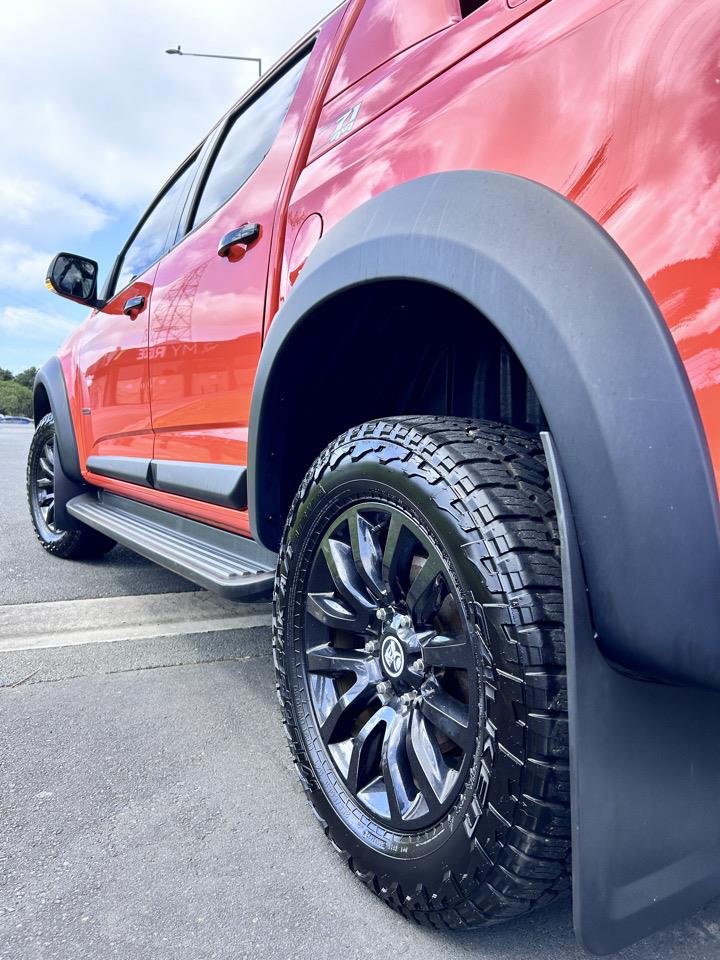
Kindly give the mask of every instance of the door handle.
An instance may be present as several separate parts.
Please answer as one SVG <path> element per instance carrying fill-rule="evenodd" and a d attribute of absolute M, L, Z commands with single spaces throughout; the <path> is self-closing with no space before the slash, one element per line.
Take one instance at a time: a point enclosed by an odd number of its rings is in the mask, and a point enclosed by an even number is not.
<path fill-rule="evenodd" d="M 247 247 L 259 237 L 260 233 L 260 224 L 256 223 L 246 223 L 238 228 L 227 233 L 221 240 L 218 247 L 218 255 L 221 257 L 228 257 L 232 247 L 239 244 Z"/>
<path fill-rule="evenodd" d="M 123 313 L 134 320 L 145 305 L 145 297 L 140 295 L 129 298 L 125 303 L 123 307 Z"/>

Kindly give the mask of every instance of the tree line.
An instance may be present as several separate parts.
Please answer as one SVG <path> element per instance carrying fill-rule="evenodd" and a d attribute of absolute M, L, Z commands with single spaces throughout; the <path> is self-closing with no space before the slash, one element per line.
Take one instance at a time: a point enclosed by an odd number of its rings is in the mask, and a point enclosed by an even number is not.
<path fill-rule="evenodd" d="M 36 367 L 30 367 L 14 376 L 10 370 L 0 368 L 0 414 L 11 416 L 23 416 L 32 417 L 32 388 L 37 369 Z"/>

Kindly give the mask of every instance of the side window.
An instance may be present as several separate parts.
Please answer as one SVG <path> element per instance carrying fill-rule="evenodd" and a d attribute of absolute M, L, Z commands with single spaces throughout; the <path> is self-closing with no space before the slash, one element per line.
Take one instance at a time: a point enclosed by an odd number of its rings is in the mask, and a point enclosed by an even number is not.
<path fill-rule="evenodd" d="M 277 136 L 309 57 L 309 53 L 292 66 L 245 108 L 229 121 L 205 180 L 193 220 L 193 226 L 201 223 L 224 204 L 246 181 L 265 157 Z"/>
<path fill-rule="evenodd" d="M 116 293 L 128 285 L 133 279 L 141 274 L 166 251 L 168 244 L 168 233 L 173 223 L 177 207 L 195 171 L 199 155 L 199 151 L 181 171 L 154 203 L 135 236 L 127 248 L 120 263 L 114 288 Z"/>
<path fill-rule="evenodd" d="M 465 18 L 485 4 L 488 0 L 460 0 L 461 16 Z M 518 5 L 523 0 L 510 0 L 509 5 L 512 6 Z"/>

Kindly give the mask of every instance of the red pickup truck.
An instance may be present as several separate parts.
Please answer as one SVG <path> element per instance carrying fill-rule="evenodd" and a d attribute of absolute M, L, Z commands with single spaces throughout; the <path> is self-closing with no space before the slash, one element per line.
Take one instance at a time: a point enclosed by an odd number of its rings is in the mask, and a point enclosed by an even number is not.
<path fill-rule="evenodd" d="M 717 480 L 720 475 L 720 13 L 719 0 L 347 0 L 270 71 L 223 117 L 166 182 L 119 254 L 101 292 L 94 260 L 61 252 L 47 274 L 51 290 L 92 309 L 88 318 L 37 375 L 27 492 L 35 531 L 47 552 L 65 558 L 102 554 L 117 541 L 209 588 L 245 600 L 274 595 L 273 646 L 283 719 L 300 777 L 327 835 L 356 875 L 397 912 L 436 927 L 461 928 L 521 915 L 573 887 L 576 930 L 585 945 L 599 953 L 619 948 L 720 894 L 720 527 Z"/>

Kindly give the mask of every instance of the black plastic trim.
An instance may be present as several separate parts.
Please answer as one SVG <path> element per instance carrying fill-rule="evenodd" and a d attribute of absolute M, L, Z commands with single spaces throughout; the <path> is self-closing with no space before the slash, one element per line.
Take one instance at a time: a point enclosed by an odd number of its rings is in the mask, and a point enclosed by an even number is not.
<path fill-rule="evenodd" d="M 108 456 L 94 455 L 87 458 L 87 469 L 91 472 L 105 477 L 124 481 L 147 487 L 152 487 L 150 467 L 150 459 L 121 456 Z"/>
<path fill-rule="evenodd" d="M 87 469 L 96 474 L 196 500 L 241 510 L 247 508 L 247 493 L 246 468 L 242 466 L 166 460 L 120 456 L 103 456 L 93 455 L 87 459 Z"/>
<path fill-rule="evenodd" d="M 151 465 L 151 474 L 154 487 L 162 491 L 237 509 L 245 509 L 247 505 L 246 467 L 231 465 L 159 460 L 152 460 Z"/>
<path fill-rule="evenodd" d="M 47 395 L 54 418 L 56 443 L 64 472 L 69 479 L 78 483 L 83 482 L 74 430 L 63 369 L 58 357 L 52 356 L 36 374 L 33 390 L 36 395 L 39 386 L 43 387 Z M 35 423 L 39 420 L 36 407 Z"/>
<path fill-rule="evenodd" d="M 88 491 L 89 487 L 86 483 L 70 479 L 64 469 L 62 459 L 58 450 L 57 434 L 54 443 L 55 460 L 54 469 L 54 517 L 57 528 L 62 531 L 82 529 L 82 524 L 68 512 L 67 505 L 70 500 Z"/>
<path fill-rule="evenodd" d="M 554 494 L 561 540 L 565 618 L 565 636 L 568 697 L 571 793 L 573 906 L 575 931 L 583 947 L 597 954 L 614 953 L 660 928 L 685 917 L 720 894 L 720 833 L 717 826 L 717 799 L 720 794 L 720 766 L 716 757 L 720 738 L 720 694 L 713 692 L 646 682 L 620 674 L 601 656 L 594 638 L 584 576 L 571 508 L 557 453 L 550 435 L 542 434 Z"/>
<path fill-rule="evenodd" d="M 270 548 L 277 548 L 284 508 L 263 491 L 277 466 L 276 452 L 284 434 L 281 400 L 292 403 L 274 369 L 285 350 L 293 348 L 297 364 L 302 362 L 297 332 L 304 320 L 339 293 L 370 283 L 400 278 L 426 282 L 453 291 L 478 309 L 503 335 L 530 376 L 560 453 L 575 517 L 599 640 L 606 655 L 628 670 L 673 682 L 720 688 L 720 521 L 717 493 L 704 433 L 690 385 L 666 325 L 643 280 L 608 234 L 579 208 L 556 193 L 527 179 L 491 172 L 461 171 L 433 175 L 400 185 L 367 202 L 340 222 L 319 242 L 287 300 L 274 319 L 262 351 L 253 394 L 249 432 L 248 494 L 254 536 Z"/>

